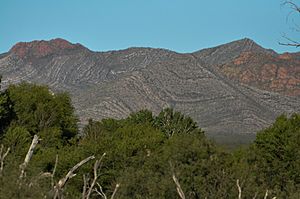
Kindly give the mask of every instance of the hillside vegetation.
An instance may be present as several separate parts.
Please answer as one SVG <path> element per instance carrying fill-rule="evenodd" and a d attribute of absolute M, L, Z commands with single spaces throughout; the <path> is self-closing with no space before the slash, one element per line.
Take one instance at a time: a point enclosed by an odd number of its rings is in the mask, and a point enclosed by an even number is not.
<path fill-rule="evenodd" d="M 119 198 L 123 199 L 142 198 L 256 198 L 300 198 L 300 114 L 294 114 L 288 117 L 284 115 L 278 117 L 274 124 L 258 133 L 254 142 L 249 146 L 233 150 L 226 150 L 206 138 L 205 133 L 193 119 L 171 109 L 163 109 L 156 117 L 151 111 L 143 110 L 133 113 L 125 119 L 117 119 L 111 118 L 98 121 L 90 120 L 80 133 L 77 126 L 78 120 L 74 112 L 69 95 L 65 93 L 52 94 L 47 87 L 24 83 L 17 85 L 13 85 L 1 92 L 0 101 L 0 198 Z"/>

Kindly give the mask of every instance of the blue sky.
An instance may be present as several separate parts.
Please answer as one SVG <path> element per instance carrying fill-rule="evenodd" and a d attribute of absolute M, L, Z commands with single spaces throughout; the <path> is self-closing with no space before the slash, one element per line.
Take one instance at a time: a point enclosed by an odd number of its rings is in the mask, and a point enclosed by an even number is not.
<path fill-rule="evenodd" d="M 292 47 L 279 46 L 278 42 L 283 40 L 282 34 L 288 34 L 291 38 L 300 39 L 300 34 L 292 30 L 293 20 L 300 23 L 299 17 L 296 13 L 287 19 L 289 9 L 281 6 L 282 0 L 163 0 L 0 0 L 0 53 L 8 51 L 16 42 L 58 38 L 63 38 L 75 43 L 80 43 L 92 50 L 99 51 L 115 50 L 135 46 L 165 48 L 179 52 L 190 52 L 205 48 L 214 46 L 247 37 L 252 39 L 264 47 L 273 49 L 279 52 L 299 50 Z"/>

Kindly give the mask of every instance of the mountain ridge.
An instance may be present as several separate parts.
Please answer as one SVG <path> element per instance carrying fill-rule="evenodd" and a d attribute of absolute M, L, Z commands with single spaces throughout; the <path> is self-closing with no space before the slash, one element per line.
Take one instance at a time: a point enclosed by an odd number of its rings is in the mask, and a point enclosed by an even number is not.
<path fill-rule="evenodd" d="M 300 96 L 299 53 L 287 53 L 279 54 L 269 49 L 265 49 L 249 39 L 239 40 L 213 48 L 205 49 L 191 53 L 179 53 L 165 49 L 133 47 L 116 51 L 94 52 L 79 44 L 71 44 L 65 40 L 57 39 L 51 40 L 50 45 L 45 47 L 45 41 L 23 44 L 13 48 L 8 53 L 0 55 L 0 73 L 4 76 L 3 81 L 4 86 L 10 83 L 17 83 L 25 80 L 36 83 L 45 84 L 55 91 L 66 91 L 70 93 L 75 107 L 82 123 L 86 122 L 88 118 L 99 119 L 109 117 L 120 118 L 125 117 L 132 112 L 147 108 L 157 114 L 162 108 L 171 107 L 192 117 L 210 134 L 224 134 L 253 133 L 267 126 L 281 113 L 289 113 L 300 111 L 299 94 Z M 271 62 L 279 68 L 285 69 L 286 73 L 277 73 L 272 76 L 262 70 L 268 68 Z M 29 53 L 24 55 L 23 51 Z"/>
<path fill-rule="evenodd" d="M 85 46 L 79 43 L 73 43 L 65 39 L 61 38 L 56 38 L 48 40 L 35 40 L 23 42 L 18 42 L 14 45 L 8 50 L 8 54 L 10 52 L 19 45 L 23 45 L 37 43 L 46 43 L 50 44 L 53 42 L 57 43 L 55 42 L 67 43 L 67 45 L 78 46 L 95 53 L 99 53 L 114 52 L 126 50 L 131 49 L 153 49 L 170 51 L 175 53 L 182 54 L 194 54 L 202 51 L 209 50 L 217 48 L 228 45 L 240 43 L 246 43 L 251 44 L 266 51 L 270 51 L 272 53 L 280 55 L 283 54 L 299 54 L 300 52 L 287 52 L 277 53 L 275 50 L 271 49 L 266 49 L 261 46 L 251 39 L 246 37 L 246 38 L 239 39 L 228 42 L 227 43 L 219 44 L 213 47 L 209 47 L 201 48 L 201 49 L 189 52 L 177 52 L 177 51 L 166 48 L 162 48 L 158 47 L 159 48 L 154 47 L 134 46 L 129 47 L 122 49 L 108 50 L 102 51 L 92 50 Z M 1 53 L 0 54 L 1 55 L 7 53 L 5 52 Z"/>

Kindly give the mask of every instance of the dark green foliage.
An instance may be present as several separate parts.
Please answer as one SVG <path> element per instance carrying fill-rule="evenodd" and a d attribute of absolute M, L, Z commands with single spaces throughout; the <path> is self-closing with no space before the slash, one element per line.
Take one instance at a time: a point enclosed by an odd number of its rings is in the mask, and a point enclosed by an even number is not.
<path fill-rule="evenodd" d="M 13 118 L 14 117 L 14 113 L 12 109 L 13 105 L 6 90 L 2 91 L 0 91 L 0 136 L 1 136 L 6 127 L 7 127 Z M 0 77 L 0 90 L 1 88 L 1 75 Z"/>
<path fill-rule="evenodd" d="M 129 117 L 127 119 L 128 122 L 136 124 L 145 124 L 147 123 L 152 124 L 154 120 L 154 118 L 152 112 L 148 110 L 142 110 L 140 111 L 139 111 L 135 113 L 131 113 Z"/>
<path fill-rule="evenodd" d="M 13 152 L 21 150 L 23 151 L 26 150 L 27 145 L 31 142 L 31 136 L 27 129 L 21 126 L 11 126 L 7 131 L 4 136 L 3 139 L 3 144 L 8 147 L 10 147 Z"/>
<path fill-rule="evenodd" d="M 10 195 L 3 197 L 2 189 L 0 192 L 0 198 L 40 198 L 51 189 L 50 184 L 39 184 L 41 173 L 51 171 L 55 162 L 55 156 L 59 151 L 64 149 L 71 144 L 71 139 L 78 133 L 77 126 L 77 122 L 71 102 L 70 97 L 66 94 L 52 94 L 47 87 L 24 83 L 18 85 L 14 85 L 3 91 L 0 95 L 1 102 L 6 102 L 0 104 L 1 115 L 0 120 L 2 135 L 0 139 L 0 144 L 4 144 L 5 148 L 10 147 L 10 154 L 6 157 L 5 165 L 1 179 L 1 184 L 10 180 L 6 187 L 10 186 L 14 188 Z M 27 191 L 28 186 L 18 185 L 19 169 L 19 165 L 23 162 L 32 140 L 33 134 L 37 134 L 41 139 L 34 153 L 31 163 L 27 169 L 25 183 L 39 181 L 32 189 L 37 191 L 35 192 Z M 43 189 L 45 193 L 38 191 L 39 189 Z M 6 122 L 1 123 L 4 119 Z"/>
<path fill-rule="evenodd" d="M 62 136 L 67 139 L 69 139 L 73 137 L 77 134 L 77 124 L 78 120 L 74 113 L 74 109 L 71 103 L 71 99 L 67 93 L 59 93 L 54 96 L 54 110 L 56 113 L 56 120 L 62 132 Z"/>
<path fill-rule="evenodd" d="M 271 188 L 279 192 L 287 192 L 288 186 L 300 186 L 300 118 L 300 114 L 295 114 L 288 118 L 284 115 L 278 117 L 275 123 L 270 127 L 258 133 L 255 141 L 253 146 L 253 150 L 255 153 L 255 160 L 257 165 L 257 169 L 266 185 Z"/>
<path fill-rule="evenodd" d="M 70 97 L 66 94 L 53 94 L 49 91 L 47 87 L 34 85 L 34 84 L 23 83 L 19 85 L 13 85 L 8 88 L 8 94 L 13 104 L 14 104 L 13 109 L 16 115 L 16 119 L 13 121 L 17 124 L 25 127 L 32 135 L 40 132 L 44 131 L 49 128 L 57 128 L 61 130 L 61 136 L 67 140 L 75 136 L 77 132 L 77 119 L 74 114 L 74 108 L 72 107 Z"/>
<path fill-rule="evenodd" d="M 53 184 L 63 177 L 75 164 L 89 156 L 93 155 L 98 159 L 105 153 L 99 172 L 100 176 L 98 180 L 108 197 L 112 194 L 117 183 L 121 185 L 115 198 L 129 199 L 136 198 L 179 198 L 171 176 L 176 175 L 187 198 L 195 199 L 204 198 L 238 198 L 237 180 L 239 180 L 242 191 L 242 198 L 263 198 L 268 188 L 270 197 L 285 198 L 300 198 L 300 114 L 295 114 L 290 117 L 280 116 L 272 126 L 258 133 L 254 143 L 250 146 L 229 151 L 219 147 L 211 141 L 207 139 L 204 133 L 191 118 L 171 109 L 164 109 L 158 116 L 154 116 L 151 111 L 145 110 L 130 114 L 128 118 L 118 120 L 110 118 L 99 121 L 89 120 L 88 124 L 83 128 L 81 137 L 76 137 L 78 132 L 76 119 L 70 98 L 67 94 L 52 94 L 46 87 L 23 83 L 3 91 L 0 96 L 0 120 L 7 123 L 1 123 L 2 136 L 0 142 L 5 148 L 10 147 L 11 151 L 5 160 L 4 169 L 0 179 L 0 198 L 53 198 Z M 76 171 L 77 175 L 67 183 L 63 190 L 64 198 L 81 198 L 83 183 L 83 175 L 89 178 L 88 183 L 92 181 L 94 160 L 85 164 Z M 24 159 L 34 134 L 38 135 L 41 139 L 26 170 L 26 177 L 19 181 L 20 170 L 19 166 Z M 53 180 L 49 175 L 54 171 L 57 156 L 58 162 Z M 91 198 L 97 198 L 97 193 L 93 192 Z"/>
<path fill-rule="evenodd" d="M 182 113 L 178 112 L 174 112 L 174 110 L 170 108 L 167 108 L 160 112 L 160 113 L 154 120 L 154 126 L 158 128 L 168 136 L 173 136 L 174 134 L 181 133 L 188 133 L 201 132 L 201 131 L 198 127 L 195 121 L 194 121 L 189 117 L 183 115 Z"/>

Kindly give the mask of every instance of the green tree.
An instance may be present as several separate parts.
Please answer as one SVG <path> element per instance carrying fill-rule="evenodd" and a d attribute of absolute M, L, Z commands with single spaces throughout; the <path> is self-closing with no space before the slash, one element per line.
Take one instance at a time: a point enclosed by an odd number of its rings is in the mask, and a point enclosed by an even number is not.
<path fill-rule="evenodd" d="M 7 126 L 8 126 L 12 119 L 14 114 L 13 115 L 12 106 L 12 102 L 11 102 L 7 92 L 6 90 L 2 91 L 1 90 L 1 81 L 2 77 L 0 75 L 0 137 L 3 133 L 3 132 Z"/>
<path fill-rule="evenodd" d="M 300 185 L 300 118 L 300 114 L 294 114 L 288 118 L 287 116 L 283 115 L 277 118 L 275 123 L 270 127 L 258 133 L 252 149 L 255 153 L 255 161 L 259 175 L 261 175 L 266 185 L 279 193 L 282 192 L 287 195 L 287 188 L 292 186 L 292 187 Z"/>
<path fill-rule="evenodd" d="M 34 84 L 23 83 L 19 85 L 11 85 L 8 89 L 8 94 L 13 104 L 13 109 L 16 115 L 14 122 L 18 125 L 25 127 L 32 135 L 43 131 L 49 128 L 57 128 L 61 130 L 61 137 L 67 140 L 75 136 L 77 132 L 77 119 L 74 113 L 74 109 L 71 103 L 71 99 L 67 94 L 63 93 L 59 94 L 55 94 L 51 93 L 47 87 L 43 86 L 34 85 Z"/>
<path fill-rule="evenodd" d="M 180 133 L 184 133 L 203 132 L 197 125 L 190 117 L 186 116 L 179 112 L 175 112 L 174 110 L 170 108 L 165 108 L 167 109 L 162 110 L 159 114 L 154 120 L 154 126 L 158 128 L 163 132 L 169 137 L 174 135 L 175 134 Z"/>
<path fill-rule="evenodd" d="M 132 112 L 126 120 L 127 122 L 137 124 L 147 124 L 145 123 L 152 124 L 154 120 L 154 118 L 152 112 L 148 110 L 140 110 L 140 111 L 133 113 Z"/>

